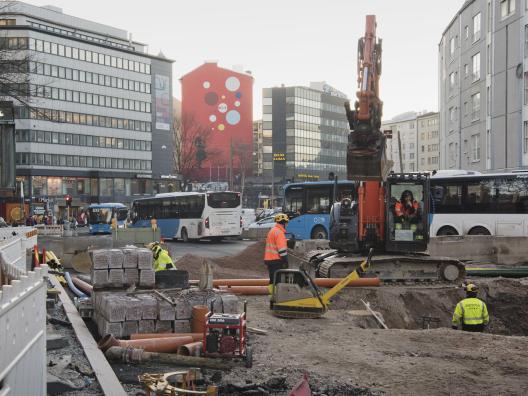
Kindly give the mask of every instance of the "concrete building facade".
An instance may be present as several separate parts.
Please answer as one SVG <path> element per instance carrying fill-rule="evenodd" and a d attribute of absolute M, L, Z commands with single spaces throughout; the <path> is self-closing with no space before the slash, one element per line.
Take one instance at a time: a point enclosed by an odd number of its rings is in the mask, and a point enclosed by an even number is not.
<path fill-rule="evenodd" d="M 150 195 L 156 191 L 157 181 L 175 177 L 171 154 L 172 84 L 172 61 L 160 56 L 149 55 L 144 44 L 131 41 L 126 31 L 65 14 L 54 6 L 38 7 L 20 2 L 11 2 L 0 11 L 0 18 L 7 23 L 0 24 L 0 40 L 6 40 L 7 46 L 30 56 L 27 69 L 31 85 L 29 101 L 31 109 L 16 103 L 16 127 L 17 177 L 24 185 L 26 197 L 54 202 L 59 207 L 64 205 L 64 194 L 73 195 L 73 207 L 86 207 L 89 203 L 114 201 L 129 202 L 135 197 Z"/>
<path fill-rule="evenodd" d="M 438 48 L 439 80 L 440 169 L 464 169 L 482 171 L 501 171 L 528 168 L 528 61 L 528 17 L 526 0 L 467 0 L 444 31 Z"/>
<path fill-rule="evenodd" d="M 417 116 L 416 120 L 417 128 L 417 171 L 429 171 L 438 170 L 440 165 L 439 160 L 440 153 L 439 150 L 439 114 L 436 112 L 430 112 Z"/>
<path fill-rule="evenodd" d="M 349 128 L 344 109 L 345 95 L 322 81 L 305 86 L 267 88 L 263 89 L 262 149 L 263 153 L 263 175 L 266 180 L 274 179 L 275 182 L 290 180 L 302 181 L 327 180 L 330 171 L 342 178 L 346 178 L 346 149 L 348 140 Z"/>
<path fill-rule="evenodd" d="M 397 116 L 390 120 L 382 122 L 381 131 L 392 130 L 392 139 L 387 139 L 387 158 L 394 162 L 393 169 L 396 172 L 413 172 L 418 170 L 418 162 L 417 149 L 418 145 L 417 136 L 417 112 L 408 112 Z M 400 159 L 400 145 L 401 147 L 401 162 Z"/>
<path fill-rule="evenodd" d="M 263 120 L 257 120 L 253 122 L 253 176 L 262 176 L 263 172 Z"/>

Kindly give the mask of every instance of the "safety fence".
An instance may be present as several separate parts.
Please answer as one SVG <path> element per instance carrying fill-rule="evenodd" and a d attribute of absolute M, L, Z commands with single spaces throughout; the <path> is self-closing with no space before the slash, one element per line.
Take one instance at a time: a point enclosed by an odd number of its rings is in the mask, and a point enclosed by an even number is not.
<path fill-rule="evenodd" d="M 25 271 L 25 245 L 36 241 L 36 235 L 32 236 L 32 230 L 11 235 L 11 238 L 0 241 L 0 272 L 4 283 L 9 283 L 0 287 L 0 395 L 46 395 L 46 296 L 48 268 L 45 264 L 32 271 Z"/>

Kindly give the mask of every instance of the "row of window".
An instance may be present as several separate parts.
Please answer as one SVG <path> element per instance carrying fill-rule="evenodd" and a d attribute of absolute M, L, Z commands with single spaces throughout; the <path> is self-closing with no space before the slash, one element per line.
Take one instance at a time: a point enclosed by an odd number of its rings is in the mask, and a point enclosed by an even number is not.
<path fill-rule="evenodd" d="M 16 142 L 31 142 L 55 144 L 94 147 L 146 151 L 151 151 L 151 142 L 142 140 L 127 139 L 111 137 L 74 134 L 70 133 L 35 130 L 16 130 Z"/>
<path fill-rule="evenodd" d="M 151 112 L 151 103 L 135 100 L 84 92 L 52 87 L 44 85 L 35 85 L 31 84 L 31 88 L 30 92 L 35 96 L 49 99 L 65 101 L 112 108 L 149 113 Z"/>
<path fill-rule="evenodd" d="M 432 144 L 427 146 L 427 151 L 429 152 L 434 151 L 438 151 L 439 149 L 439 144 Z M 425 145 L 422 145 L 421 148 L 421 152 L 425 152 Z"/>
<path fill-rule="evenodd" d="M 126 45 L 108 40 L 109 39 L 103 39 L 93 36 L 87 35 L 73 31 L 74 32 L 55 27 L 34 22 L 28 22 L 31 26 L 38 29 L 45 30 L 64 35 L 79 38 L 84 40 L 91 41 L 123 49 L 134 50 L 133 46 Z"/>
<path fill-rule="evenodd" d="M 144 74 L 150 74 L 151 71 L 150 64 L 100 53 L 93 51 L 68 46 L 43 40 L 29 38 L 29 49 L 36 51 L 92 63 L 120 69 L 132 71 Z"/>
<path fill-rule="evenodd" d="M 427 160 L 427 164 L 430 165 L 437 165 L 438 163 L 438 157 L 434 156 L 432 157 L 428 157 Z M 420 161 L 422 166 L 425 165 L 425 158 L 421 158 L 421 160 Z"/>
<path fill-rule="evenodd" d="M 132 91 L 151 94 L 151 84 L 133 80 L 97 73 L 74 69 L 67 67 L 58 66 L 40 62 L 35 62 L 31 61 L 29 64 L 29 72 L 58 78 L 82 82 L 97 85 Z"/>
<path fill-rule="evenodd" d="M 39 165 L 46 166 L 69 167 L 92 168 L 120 169 L 131 170 L 151 170 L 151 160 L 130 159 L 101 157 L 72 155 L 56 154 L 34 153 L 16 153 L 16 160 L 18 165 Z"/>
<path fill-rule="evenodd" d="M 54 122 L 77 124 L 101 127 L 113 128 L 146 132 L 151 132 L 151 122 L 125 119 L 112 117 L 88 114 L 41 108 L 33 108 L 30 110 L 25 107 L 16 107 L 16 119 L 35 119 Z"/>
<path fill-rule="evenodd" d="M 322 110 L 336 113 L 345 115 L 345 109 L 344 105 L 337 105 L 324 102 L 322 104 Z"/>

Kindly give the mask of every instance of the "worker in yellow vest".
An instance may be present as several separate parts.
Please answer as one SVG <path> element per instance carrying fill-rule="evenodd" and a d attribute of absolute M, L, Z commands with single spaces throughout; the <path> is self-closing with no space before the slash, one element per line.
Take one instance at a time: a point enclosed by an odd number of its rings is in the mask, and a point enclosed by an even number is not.
<path fill-rule="evenodd" d="M 165 270 L 177 269 L 176 268 L 167 250 L 163 249 L 160 244 L 161 243 L 157 241 L 149 245 L 151 250 L 152 250 L 153 254 L 154 261 L 153 265 L 155 272 Z"/>
<path fill-rule="evenodd" d="M 489 316 L 486 304 L 484 302 L 477 298 L 478 286 L 470 283 L 465 286 L 467 297 L 458 303 L 455 309 L 452 320 L 452 328 L 457 330 L 460 324 L 463 331 L 478 332 L 482 332 L 484 328 L 489 322 Z"/>

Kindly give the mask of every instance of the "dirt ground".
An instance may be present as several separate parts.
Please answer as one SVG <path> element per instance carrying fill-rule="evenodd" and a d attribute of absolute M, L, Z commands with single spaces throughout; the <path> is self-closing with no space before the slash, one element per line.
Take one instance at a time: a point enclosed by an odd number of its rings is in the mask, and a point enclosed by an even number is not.
<path fill-rule="evenodd" d="M 362 288 L 346 289 L 334 297 L 330 311 L 321 319 L 281 319 L 270 315 L 268 298 L 261 296 L 240 297 L 248 301 L 249 325 L 266 330 L 268 335 L 251 335 L 250 342 L 254 349 L 254 364 L 252 369 L 241 367 L 226 373 L 208 373 L 210 381 L 222 385 L 224 395 L 286 395 L 307 372 L 314 395 L 423 395 L 492 394 L 524 395 L 528 385 L 528 280 L 476 279 L 481 289 L 479 296 L 487 303 L 491 319 L 489 327 L 485 333 L 468 333 L 449 329 L 454 305 L 465 295 L 460 285 L 416 286 L 384 286 L 377 288 Z M 266 277 L 266 272 L 261 260 L 263 244 L 254 244 L 238 255 L 211 260 L 215 278 L 239 278 Z M 186 255 L 176 265 L 190 271 L 190 278 L 198 277 L 202 257 Z M 390 330 L 380 329 L 374 318 L 366 313 L 361 298 L 382 315 Z M 260 385 L 267 391 L 239 391 L 255 384 Z"/>
<path fill-rule="evenodd" d="M 268 276 L 268 272 L 263 262 L 264 242 L 256 242 L 237 255 L 215 258 L 204 258 L 199 256 L 199 252 L 195 255 L 191 254 L 187 254 L 178 260 L 175 264 L 178 269 L 187 270 L 189 273 L 189 279 L 198 279 L 200 275 L 202 262 L 206 260 L 212 263 L 214 278 L 218 279 L 237 278 L 262 278 Z"/>

